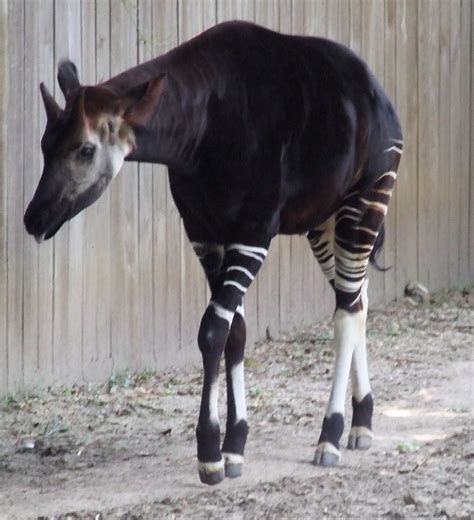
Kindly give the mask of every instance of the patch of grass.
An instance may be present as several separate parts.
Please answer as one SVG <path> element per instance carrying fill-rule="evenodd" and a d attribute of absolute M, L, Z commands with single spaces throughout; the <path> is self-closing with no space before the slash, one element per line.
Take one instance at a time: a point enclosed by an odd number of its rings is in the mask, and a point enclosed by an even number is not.
<path fill-rule="evenodd" d="M 109 393 L 116 391 L 118 389 L 132 388 L 134 386 L 133 381 L 133 376 L 129 370 L 124 370 L 112 374 L 105 384 L 106 391 Z"/>
<path fill-rule="evenodd" d="M 17 410 L 21 410 L 27 408 L 31 408 L 34 402 L 40 400 L 42 397 L 40 393 L 35 391 L 29 391 L 31 392 L 19 393 L 9 393 L 0 401 L 1 405 L 0 406 L 3 411 L 7 412 L 11 412 Z"/>
<path fill-rule="evenodd" d="M 417 451 L 420 449 L 420 446 L 414 442 L 410 441 L 403 441 L 398 444 L 396 448 L 397 452 L 401 454 L 409 453 Z"/>
<path fill-rule="evenodd" d="M 257 387 L 252 387 L 251 389 L 250 387 L 249 393 L 251 397 L 258 397 L 262 395 L 262 391 Z"/>
<path fill-rule="evenodd" d="M 133 377 L 135 385 L 138 385 L 146 383 L 153 379 L 156 375 L 156 371 L 152 370 L 148 370 L 146 369 L 136 374 Z"/>
<path fill-rule="evenodd" d="M 244 365 L 245 367 L 250 369 L 257 368 L 258 366 L 258 361 L 254 358 L 250 357 L 246 357 L 248 358 L 245 358 Z"/>

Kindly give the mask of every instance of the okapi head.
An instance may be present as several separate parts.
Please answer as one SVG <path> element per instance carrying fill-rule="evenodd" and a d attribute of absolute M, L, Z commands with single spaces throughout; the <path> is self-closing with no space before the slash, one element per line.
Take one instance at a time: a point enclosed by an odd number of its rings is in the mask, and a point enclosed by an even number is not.
<path fill-rule="evenodd" d="M 122 167 L 125 157 L 135 150 L 135 127 L 145 125 L 149 114 L 161 93 L 161 77 L 134 87 L 129 92 L 117 94 L 105 85 L 86 87 L 80 85 L 76 67 L 71 61 L 64 61 L 58 67 L 58 82 L 66 100 L 65 108 L 61 109 L 42 82 L 40 88 L 47 116 L 47 123 L 41 143 L 44 160 L 44 168 L 37 188 L 24 216 L 25 229 L 40 242 L 53 236 L 65 222 L 96 201 Z"/>

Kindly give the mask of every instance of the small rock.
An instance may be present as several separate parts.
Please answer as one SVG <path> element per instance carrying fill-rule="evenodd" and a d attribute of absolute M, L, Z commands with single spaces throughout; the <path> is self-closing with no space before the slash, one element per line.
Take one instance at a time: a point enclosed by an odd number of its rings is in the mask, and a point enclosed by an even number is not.
<path fill-rule="evenodd" d="M 403 500 L 405 505 L 415 505 L 417 502 L 413 496 L 409 494 L 404 496 L 403 495 Z"/>
<path fill-rule="evenodd" d="M 420 303 L 428 303 L 430 300 L 430 294 L 427 288 L 418 282 L 409 282 L 405 288 L 405 295 L 411 297 Z"/>

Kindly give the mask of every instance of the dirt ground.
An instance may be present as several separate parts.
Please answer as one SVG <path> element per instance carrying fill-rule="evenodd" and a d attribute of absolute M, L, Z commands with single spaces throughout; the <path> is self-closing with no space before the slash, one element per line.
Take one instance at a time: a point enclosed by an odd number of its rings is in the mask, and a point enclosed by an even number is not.
<path fill-rule="evenodd" d="M 474 518 L 474 439 L 473 416 L 474 390 L 474 293 L 458 293 L 442 293 L 422 304 L 410 298 L 370 311 L 368 325 L 369 360 L 376 407 L 374 421 L 376 439 L 369 452 L 354 452 L 344 449 L 339 467 L 329 469 L 312 466 L 311 462 L 330 389 L 333 354 L 331 321 L 274 341 L 263 342 L 247 350 L 247 385 L 250 431 L 243 477 L 209 488 L 199 484 L 196 467 L 194 430 L 200 398 L 200 371 L 132 374 L 119 373 L 102 385 L 62 388 L 20 396 L 8 396 L 0 405 L 0 518 L 106 519 L 180 518 L 324 518 L 393 519 L 438 518 L 461 519 Z M 225 424 L 224 389 L 222 385 L 221 424 Z"/>

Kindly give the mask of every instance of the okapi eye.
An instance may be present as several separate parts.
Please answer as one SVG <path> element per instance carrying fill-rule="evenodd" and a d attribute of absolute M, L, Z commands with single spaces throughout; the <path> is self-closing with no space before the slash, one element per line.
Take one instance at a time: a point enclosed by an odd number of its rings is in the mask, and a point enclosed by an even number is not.
<path fill-rule="evenodd" d="M 94 154 L 96 148 L 94 144 L 87 143 L 82 146 L 78 153 L 78 158 L 82 160 L 91 160 Z"/>

